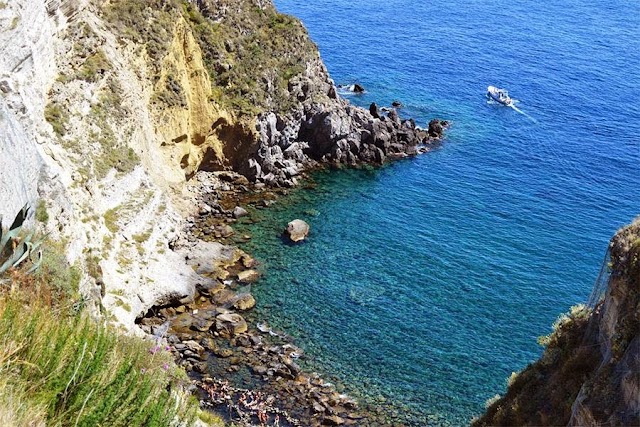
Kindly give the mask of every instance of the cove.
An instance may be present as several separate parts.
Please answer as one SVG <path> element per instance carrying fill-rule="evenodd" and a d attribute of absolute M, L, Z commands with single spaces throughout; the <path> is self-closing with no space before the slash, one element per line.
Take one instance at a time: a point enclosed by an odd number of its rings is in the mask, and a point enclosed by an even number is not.
<path fill-rule="evenodd" d="M 255 223 L 240 225 L 237 233 L 253 235 L 242 248 L 261 261 L 265 276 L 252 289 L 258 302 L 256 317 L 293 336 L 306 353 L 301 362 L 331 378 L 342 389 L 397 421 L 410 425 L 463 425 L 484 409 L 484 402 L 504 389 L 510 372 L 520 370 L 542 353 L 535 339 L 550 332 L 552 321 L 575 304 L 587 301 L 610 237 L 637 214 L 640 203 L 640 152 L 637 139 L 640 113 L 636 104 L 618 102 L 637 96 L 638 77 L 628 72 L 638 61 L 637 5 L 591 5 L 573 1 L 568 4 L 540 6 L 532 1 L 467 4 L 453 1 L 365 4 L 336 0 L 320 3 L 279 1 L 278 9 L 302 18 L 337 84 L 361 83 L 368 91 L 363 95 L 350 97 L 351 102 L 366 107 L 375 100 L 381 107 L 399 99 L 405 107 L 399 112 L 424 126 L 433 116 L 453 121 L 444 145 L 436 151 L 378 169 L 321 172 L 313 176 L 315 187 L 296 190 L 265 210 L 251 211 Z M 485 102 L 484 95 L 488 83 L 506 87 L 530 117 Z M 287 246 L 279 237 L 287 222 L 298 217 L 312 225 L 308 243 Z"/>
<path fill-rule="evenodd" d="M 450 186 L 455 174 L 447 146 L 415 159 L 397 162 L 378 170 L 323 171 L 313 175 L 314 186 L 296 190 L 267 209 L 251 211 L 256 223 L 237 226 L 240 235 L 248 232 L 253 238 L 242 247 L 261 261 L 265 277 L 251 289 L 259 302 L 254 316 L 293 336 L 307 354 L 301 361 L 307 369 L 318 370 L 335 382 L 339 389 L 362 398 L 368 405 L 411 425 L 425 423 L 461 425 L 481 410 L 483 402 L 504 387 L 505 377 L 540 354 L 535 337 L 548 331 L 549 321 L 556 317 L 559 296 L 569 303 L 580 300 L 588 287 L 575 292 L 569 288 L 558 291 L 554 270 L 546 253 L 538 253 L 535 240 L 556 238 L 552 235 L 538 236 L 534 228 L 523 225 L 515 206 L 506 200 L 491 200 L 491 196 L 468 198 L 456 197 L 468 184 L 460 181 L 461 189 Z M 299 245 L 287 245 L 280 236 L 285 224 L 293 218 L 302 218 L 312 226 L 309 241 Z"/>

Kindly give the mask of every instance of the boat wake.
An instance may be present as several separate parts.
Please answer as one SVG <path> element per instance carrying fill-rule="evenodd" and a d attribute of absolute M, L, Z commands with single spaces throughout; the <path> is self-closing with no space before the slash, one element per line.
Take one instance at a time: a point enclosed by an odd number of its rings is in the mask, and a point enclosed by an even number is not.
<path fill-rule="evenodd" d="M 528 114 L 517 107 L 516 108 L 515 103 L 519 101 L 515 100 L 513 101 L 515 102 L 508 106 L 517 112 L 525 116 L 532 121 L 532 122 L 537 124 L 538 122 L 537 120 Z"/>

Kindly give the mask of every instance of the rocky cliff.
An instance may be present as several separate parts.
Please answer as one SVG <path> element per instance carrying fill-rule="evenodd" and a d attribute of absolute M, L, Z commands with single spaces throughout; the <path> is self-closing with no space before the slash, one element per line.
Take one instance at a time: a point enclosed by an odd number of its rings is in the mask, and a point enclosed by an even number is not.
<path fill-rule="evenodd" d="M 314 44 L 298 20 L 278 13 L 268 0 L 13 0 L 0 2 L 0 166 L 0 214 L 7 220 L 26 203 L 45 211 L 43 227 L 51 238 L 64 243 L 69 261 L 83 271 L 81 291 L 102 313 L 131 330 L 135 319 L 154 305 L 191 298 L 197 285 L 203 281 L 173 248 L 186 218 L 202 208 L 189 181 L 199 171 L 237 171 L 258 185 L 293 186 L 301 172 L 322 162 L 356 164 L 415 154 L 428 136 L 411 121 L 400 120 L 395 112 L 381 116 L 353 106 L 340 99 Z"/>
<path fill-rule="evenodd" d="M 506 395 L 492 403 L 482 417 L 474 422 L 475 426 L 516 425 L 559 425 L 582 426 L 609 425 L 631 426 L 640 425 L 640 217 L 630 225 L 619 231 L 609 244 L 610 262 L 606 268 L 610 269 L 604 298 L 598 300 L 596 292 L 593 310 L 586 307 L 575 307 L 571 313 L 560 318 L 550 336 L 543 339 L 547 347 L 541 359 L 510 379 Z"/>

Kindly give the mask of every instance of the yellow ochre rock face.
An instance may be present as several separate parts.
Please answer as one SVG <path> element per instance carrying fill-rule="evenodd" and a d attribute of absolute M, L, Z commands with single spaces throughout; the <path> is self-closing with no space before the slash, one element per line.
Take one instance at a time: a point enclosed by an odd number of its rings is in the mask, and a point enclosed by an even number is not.
<path fill-rule="evenodd" d="M 239 124 L 231 113 L 221 108 L 212 101 L 212 86 L 209 74 L 203 62 L 201 50 L 186 22 L 181 18 L 177 22 L 173 32 L 173 37 L 167 53 L 163 60 L 159 78 L 155 85 L 155 99 L 164 102 L 156 102 L 155 112 L 157 117 L 156 128 L 162 139 L 162 148 L 169 161 L 180 166 L 186 177 L 191 177 L 198 169 L 215 170 L 223 170 L 233 161 L 224 152 L 243 139 L 253 139 L 251 129 L 256 126 Z"/>

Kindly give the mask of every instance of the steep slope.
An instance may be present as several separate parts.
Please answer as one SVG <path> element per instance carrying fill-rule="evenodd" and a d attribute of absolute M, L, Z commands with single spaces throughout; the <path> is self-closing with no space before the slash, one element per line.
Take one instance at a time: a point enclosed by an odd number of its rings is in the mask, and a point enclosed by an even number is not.
<path fill-rule="evenodd" d="M 610 274 L 605 295 L 592 310 L 582 307 L 573 309 L 569 315 L 561 317 L 555 326 L 555 331 L 545 339 L 546 349 L 541 359 L 510 379 L 507 394 L 489 406 L 486 413 L 473 424 L 477 426 L 514 425 L 566 425 L 577 426 L 600 425 L 640 425 L 640 217 L 630 225 L 620 230 L 611 241 L 609 246 L 610 256 Z"/>
<path fill-rule="evenodd" d="M 322 162 L 357 164 L 416 154 L 428 136 L 411 121 L 401 121 L 394 111 L 386 116 L 353 107 L 339 98 L 315 46 L 298 20 L 278 13 L 270 1 L 228 0 L 180 1 L 176 0 L 15 0 L 0 3 L 0 199 L 0 214 L 9 219 L 26 203 L 47 211 L 45 229 L 51 238 L 64 243 L 69 261 L 83 271 L 80 289 L 96 310 L 131 330 L 136 319 L 154 305 L 192 298 L 195 286 L 207 280 L 195 274 L 175 248 L 186 219 L 203 208 L 189 180 L 199 171 L 239 171 L 258 185 L 293 186 L 301 172 Z"/>

